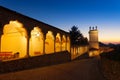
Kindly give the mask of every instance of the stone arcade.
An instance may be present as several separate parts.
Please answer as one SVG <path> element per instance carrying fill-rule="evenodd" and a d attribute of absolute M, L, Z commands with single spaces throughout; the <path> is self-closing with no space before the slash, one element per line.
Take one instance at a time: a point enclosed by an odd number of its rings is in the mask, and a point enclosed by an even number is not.
<path fill-rule="evenodd" d="M 8 9 L 1 6 L 0 7 L 0 53 L 6 53 L 6 55 L 10 54 L 14 55 L 15 54 L 19 54 L 19 58 L 21 58 L 31 56 L 35 56 L 40 55 L 53 53 L 55 52 L 66 51 L 70 52 L 70 42 L 69 33 L 59 29 L 55 27 L 50 25 L 36 20 L 18 13 L 14 11 Z"/>

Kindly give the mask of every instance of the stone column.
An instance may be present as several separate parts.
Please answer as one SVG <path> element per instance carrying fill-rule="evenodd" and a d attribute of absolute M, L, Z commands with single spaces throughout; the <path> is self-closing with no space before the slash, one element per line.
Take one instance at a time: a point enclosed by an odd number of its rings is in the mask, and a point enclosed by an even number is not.
<path fill-rule="evenodd" d="M 2 34 L 0 32 L 0 53 L 1 51 L 1 40 Z"/>
<path fill-rule="evenodd" d="M 1 51 L 1 38 L 3 34 L 3 28 L 5 24 L 0 23 L 0 53 Z"/>
<path fill-rule="evenodd" d="M 29 52 L 29 44 L 30 34 L 28 34 L 26 38 L 27 38 L 27 53 L 26 57 L 30 57 Z"/>
<path fill-rule="evenodd" d="M 65 50 L 67 50 L 67 37 L 65 35 Z"/>
<path fill-rule="evenodd" d="M 56 51 L 56 35 L 58 34 L 54 34 L 54 54 Z"/>
<path fill-rule="evenodd" d="M 54 37 L 54 54 L 56 51 L 56 37 Z"/>
<path fill-rule="evenodd" d="M 62 36 L 60 34 L 61 39 L 60 46 L 60 51 L 62 51 Z"/>
<path fill-rule="evenodd" d="M 71 41 L 69 36 L 69 50 L 71 54 Z"/>
<path fill-rule="evenodd" d="M 46 33 L 43 33 L 43 54 L 45 54 L 45 43 L 46 37 Z"/>

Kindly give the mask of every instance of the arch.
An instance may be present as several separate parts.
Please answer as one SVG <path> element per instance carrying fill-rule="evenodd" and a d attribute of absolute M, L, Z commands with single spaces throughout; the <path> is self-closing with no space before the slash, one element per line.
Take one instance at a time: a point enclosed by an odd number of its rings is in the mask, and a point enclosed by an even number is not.
<path fill-rule="evenodd" d="M 38 27 L 33 27 L 35 28 L 31 31 L 31 35 L 29 43 L 30 43 L 29 47 L 30 49 L 29 50 L 30 56 L 35 56 L 44 54 L 43 53 L 43 33 L 42 33 L 40 28 Z"/>
<path fill-rule="evenodd" d="M 55 52 L 60 52 L 61 50 L 61 40 L 60 33 L 57 33 L 55 43 Z"/>
<path fill-rule="evenodd" d="M 67 49 L 69 53 L 70 51 L 70 39 L 67 35 Z"/>
<path fill-rule="evenodd" d="M 53 53 L 54 53 L 54 37 L 52 32 L 50 31 L 48 31 L 47 35 L 46 33 L 45 46 L 45 52 L 46 54 Z"/>
<path fill-rule="evenodd" d="M 1 38 L 1 52 L 11 52 L 12 55 L 16 54 L 14 53 L 19 53 L 19 57 L 25 57 L 27 52 L 27 33 L 24 27 L 23 28 L 23 24 L 16 20 L 14 21 L 10 21 L 9 24 L 4 25 L 3 30 L 3 34 Z"/>
<path fill-rule="evenodd" d="M 62 51 L 65 51 L 66 49 L 66 38 L 64 34 L 62 37 Z"/>

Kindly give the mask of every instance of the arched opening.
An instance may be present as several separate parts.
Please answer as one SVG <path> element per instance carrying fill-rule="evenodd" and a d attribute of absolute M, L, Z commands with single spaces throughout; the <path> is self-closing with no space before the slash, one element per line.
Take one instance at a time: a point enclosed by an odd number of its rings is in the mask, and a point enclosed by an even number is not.
<path fill-rule="evenodd" d="M 34 28 L 31 32 L 31 37 L 29 42 L 30 44 L 30 45 L 29 49 L 30 48 L 29 50 L 30 56 L 35 56 L 44 54 L 43 53 L 43 34 L 40 29 L 39 27 L 34 27 Z"/>
<path fill-rule="evenodd" d="M 4 25 L 3 32 L 3 34 L 1 38 L 1 52 L 7 53 L 7 52 L 12 54 L 13 55 L 17 53 L 18 55 L 19 53 L 19 57 L 25 57 L 27 52 L 27 40 L 26 36 L 27 38 L 27 33 L 24 27 L 23 28 L 23 24 L 19 22 L 17 20 L 15 21 L 10 21 L 9 24 Z"/>
<path fill-rule="evenodd" d="M 45 52 L 46 54 L 53 53 L 54 53 L 54 37 L 51 31 L 48 31 L 47 35 L 46 33 L 45 46 Z"/>
<path fill-rule="evenodd" d="M 66 38 L 64 34 L 62 37 L 62 51 L 65 51 L 66 49 Z"/>
<path fill-rule="evenodd" d="M 70 39 L 71 38 L 67 37 L 67 49 L 69 53 L 70 51 Z"/>
<path fill-rule="evenodd" d="M 55 52 L 60 52 L 61 50 L 61 38 L 59 33 L 57 33 L 55 43 Z"/>

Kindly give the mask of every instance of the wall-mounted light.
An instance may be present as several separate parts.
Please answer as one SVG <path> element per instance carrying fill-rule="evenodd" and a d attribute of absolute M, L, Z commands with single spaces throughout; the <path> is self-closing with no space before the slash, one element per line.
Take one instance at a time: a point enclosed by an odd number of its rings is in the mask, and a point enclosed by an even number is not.
<path fill-rule="evenodd" d="M 37 37 L 41 35 L 40 34 L 39 31 L 36 35 Z"/>

